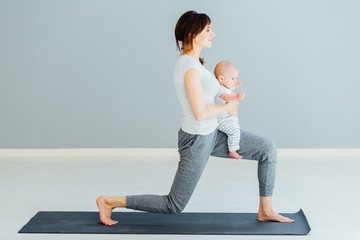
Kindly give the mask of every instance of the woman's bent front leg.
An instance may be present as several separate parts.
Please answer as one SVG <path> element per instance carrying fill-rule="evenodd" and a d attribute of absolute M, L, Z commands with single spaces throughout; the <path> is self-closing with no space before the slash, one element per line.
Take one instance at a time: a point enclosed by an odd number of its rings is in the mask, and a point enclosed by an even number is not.
<path fill-rule="evenodd" d="M 294 220 L 284 217 L 277 213 L 272 209 L 272 197 L 275 180 L 277 156 L 277 149 L 275 143 L 270 139 L 250 132 L 245 130 L 241 129 L 240 149 L 236 152 L 243 156 L 243 159 L 258 160 L 258 176 L 259 186 L 260 202 L 258 214 L 258 221 L 270 221 L 287 222 L 292 223 Z M 229 158 L 228 154 L 227 135 L 219 130 L 215 146 L 211 155 L 218 157 Z"/>
<path fill-rule="evenodd" d="M 258 170 L 259 192 L 260 196 L 272 196 L 275 182 L 276 167 L 277 155 L 277 149 L 275 143 L 270 139 L 245 130 L 241 129 L 240 149 L 237 151 L 239 155 L 243 156 L 243 159 L 256 160 L 258 161 Z M 213 156 L 220 157 L 229 158 L 228 153 L 227 135 L 219 130 L 217 137 L 216 143 L 211 155 Z"/>

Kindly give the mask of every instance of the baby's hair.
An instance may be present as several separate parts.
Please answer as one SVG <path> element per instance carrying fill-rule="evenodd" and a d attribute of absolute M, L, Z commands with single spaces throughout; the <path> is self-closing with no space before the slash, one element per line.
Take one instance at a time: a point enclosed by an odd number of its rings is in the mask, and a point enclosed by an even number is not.
<path fill-rule="evenodd" d="M 224 71 L 231 67 L 233 67 L 237 69 L 236 65 L 228 61 L 224 60 L 220 61 L 215 67 L 214 72 L 216 78 L 218 78 L 218 76 L 223 74 Z"/>

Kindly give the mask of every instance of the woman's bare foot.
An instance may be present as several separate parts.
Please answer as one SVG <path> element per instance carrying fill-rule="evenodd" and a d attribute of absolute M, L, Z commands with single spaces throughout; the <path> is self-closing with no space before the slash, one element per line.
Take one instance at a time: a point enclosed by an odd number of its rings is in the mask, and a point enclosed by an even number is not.
<path fill-rule="evenodd" d="M 97 198 L 96 202 L 99 209 L 99 213 L 101 222 L 105 225 L 113 225 L 118 223 L 118 221 L 115 221 L 111 219 L 111 216 L 113 208 L 110 206 L 111 200 L 106 198 L 105 196 L 99 196 L 101 197 Z"/>
<path fill-rule="evenodd" d="M 243 157 L 240 155 L 235 151 L 230 151 L 229 154 L 230 157 L 237 159 L 241 159 Z"/>
<path fill-rule="evenodd" d="M 263 212 L 259 212 L 258 215 L 258 221 L 273 221 L 285 223 L 292 223 L 295 221 L 291 219 L 283 216 L 273 211 L 272 211 L 268 213 Z"/>

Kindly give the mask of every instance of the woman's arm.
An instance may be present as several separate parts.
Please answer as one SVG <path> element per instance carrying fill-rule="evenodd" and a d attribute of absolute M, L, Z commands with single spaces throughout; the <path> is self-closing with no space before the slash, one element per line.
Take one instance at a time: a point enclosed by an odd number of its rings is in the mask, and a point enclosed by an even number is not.
<path fill-rule="evenodd" d="M 238 103 L 237 101 L 233 101 L 221 106 L 215 106 L 206 104 L 204 99 L 200 73 L 195 69 L 189 69 L 185 75 L 185 84 L 188 97 L 192 112 L 196 120 L 202 120 L 214 118 L 222 114 L 223 113 L 228 112 L 232 115 L 237 115 L 237 109 Z"/>

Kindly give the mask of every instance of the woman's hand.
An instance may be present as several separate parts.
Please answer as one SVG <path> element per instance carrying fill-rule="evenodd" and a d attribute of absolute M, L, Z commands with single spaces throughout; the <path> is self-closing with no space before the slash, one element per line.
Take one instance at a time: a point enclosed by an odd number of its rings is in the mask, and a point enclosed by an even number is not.
<path fill-rule="evenodd" d="M 231 101 L 227 103 L 226 104 L 227 108 L 228 106 L 228 113 L 233 116 L 237 116 L 238 106 L 239 103 L 236 101 Z"/>

